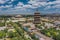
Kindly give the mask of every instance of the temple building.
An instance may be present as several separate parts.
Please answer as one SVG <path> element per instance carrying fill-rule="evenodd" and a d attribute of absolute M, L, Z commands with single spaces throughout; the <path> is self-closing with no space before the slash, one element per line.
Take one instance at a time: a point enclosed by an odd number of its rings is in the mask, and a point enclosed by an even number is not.
<path fill-rule="evenodd" d="M 34 15 L 34 24 L 40 24 L 40 13 L 39 12 L 35 12 Z"/>

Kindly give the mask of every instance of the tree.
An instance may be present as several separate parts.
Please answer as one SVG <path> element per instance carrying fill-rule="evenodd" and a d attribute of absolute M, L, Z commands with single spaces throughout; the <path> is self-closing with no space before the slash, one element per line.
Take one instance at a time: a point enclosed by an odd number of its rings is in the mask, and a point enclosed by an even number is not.
<path fill-rule="evenodd" d="M 16 36 L 16 33 L 15 33 L 11 31 L 9 32 L 8 33 L 8 37 L 12 38 Z"/>
<path fill-rule="evenodd" d="M 7 33 L 8 29 L 6 29 L 8 28 L 4 29 L 4 32 Z"/>
<path fill-rule="evenodd" d="M 0 38 L 2 38 L 6 36 L 6 33 L 4 31 L 0 31 Z"/>

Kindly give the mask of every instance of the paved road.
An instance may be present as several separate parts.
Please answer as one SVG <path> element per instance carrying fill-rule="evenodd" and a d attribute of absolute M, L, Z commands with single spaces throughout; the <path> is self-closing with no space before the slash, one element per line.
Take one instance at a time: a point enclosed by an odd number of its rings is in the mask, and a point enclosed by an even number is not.
<path fill-rule="evenodd" d="M 40 36 L 41 39 L 41 37 L 44 38 L 46 40 L 53 40 L 53 39 L 46 36 L 39 32 L 38 31 L 36 28 L 37 31 L 34 31 L 34 33 Z M 33 25 L 34 25 L 34 24 L 33 23 Z M 33 26 L 32 25 L 32 27 L 33 27 Z"/>
<path fill-rule="evenodd" d="M 38 32 L 33 32 L 41 37 L 40 38 L 42 37 L 43 38 L 46 40 L 54 40 L 51 38 L 47 37 L 44 35 Z"/>
<path fill-rule="evenodd" d="M 41 37 L 45 39 L 46 40 L 53 40 L 53 39 L 46 36 L 39 32 L 38 31 L 36 28 L 34 31 L 35 34 L 39 35 L 39 38 L 41 38 Z M 23 26 L 25 26 L 29 25 L 33 28 L 35 28 L 35 25 L 31 23 L 26 23 L 28 24 L 23 24 Z"/>

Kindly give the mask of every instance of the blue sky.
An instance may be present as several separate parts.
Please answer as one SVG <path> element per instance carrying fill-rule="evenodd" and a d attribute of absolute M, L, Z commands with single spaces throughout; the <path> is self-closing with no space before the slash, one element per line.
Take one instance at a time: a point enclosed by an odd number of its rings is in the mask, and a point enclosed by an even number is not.
<path fill-rule="evenodd" d="M 33 14 L 36 10 L 37 8 L 41 14 L 45 14 L 48 13 L 46 14 L 58 13 L 56 14 L 60 13 L 60 0 L 0 0 L 0 14 Z"/>

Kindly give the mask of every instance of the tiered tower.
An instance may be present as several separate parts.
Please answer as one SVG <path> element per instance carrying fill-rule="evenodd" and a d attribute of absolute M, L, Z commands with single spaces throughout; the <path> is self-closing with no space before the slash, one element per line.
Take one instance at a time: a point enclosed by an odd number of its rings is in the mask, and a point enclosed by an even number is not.
<path fill-rule="evenodd" d="M 40 24 L 40 14 L 37 9 L 36 12 L 34 14 L 34 24 Z"/>

